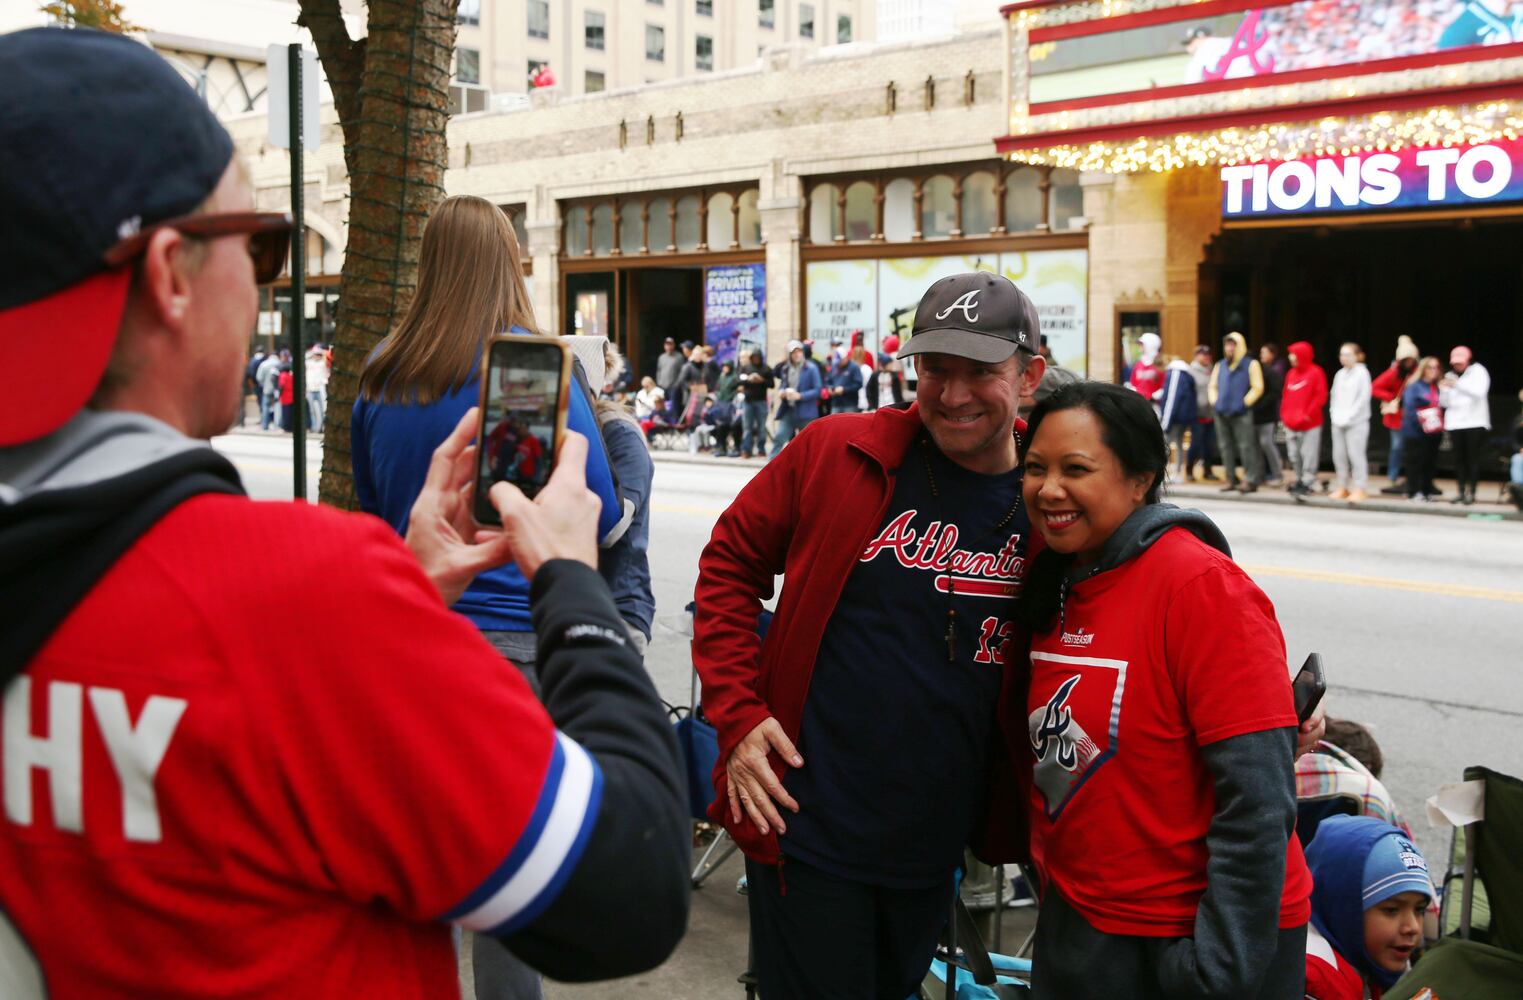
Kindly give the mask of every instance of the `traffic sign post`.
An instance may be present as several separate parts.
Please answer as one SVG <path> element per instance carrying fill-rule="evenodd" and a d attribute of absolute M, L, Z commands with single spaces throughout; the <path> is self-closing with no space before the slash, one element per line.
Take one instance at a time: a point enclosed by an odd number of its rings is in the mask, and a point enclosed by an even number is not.
<path fill-rule="evenodd" d="M 293 492 L 297 500 L 306 500 L 306 434 L 308 410 L 305 383 L 305 352 L 303 333 L 305 306 L 305 245 L 303 179 L 303 146 L 317 147 L 320 143 L 316 54 L 296 42 L 287 46 L 271 45 L 267 51 L 267 73 L 269 97 L 268 128 L 270 145 L 290 148 L 292 227 L 290 261 L 292 290 L 291 340 L 294 419 L 293 464 Z"/>

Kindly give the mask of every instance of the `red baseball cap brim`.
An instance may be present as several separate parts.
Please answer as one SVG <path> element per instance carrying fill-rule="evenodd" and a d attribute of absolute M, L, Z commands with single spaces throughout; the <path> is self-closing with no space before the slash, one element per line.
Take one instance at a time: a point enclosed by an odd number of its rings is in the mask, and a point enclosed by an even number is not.
<path fill-rule="evenodd" d="M 10 373 L 4 408 L 0 408 L 0 448 L 38 439 L 58 429 L 82 409 L 100 382 L 117 337 L 133 269 L 125 266 L 97 274 L 49 296 L 0 312 L 0 370 Z"/>

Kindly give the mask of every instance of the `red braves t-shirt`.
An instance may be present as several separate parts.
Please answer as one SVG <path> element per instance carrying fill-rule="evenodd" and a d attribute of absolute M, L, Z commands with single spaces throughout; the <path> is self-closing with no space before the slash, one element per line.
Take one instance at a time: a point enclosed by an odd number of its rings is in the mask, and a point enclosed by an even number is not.
<path fill-rule="evenodd" d="M 1146 399 L 1152 401 L 1155 394 L 1159 392 L 1163 386 L 1164 374 L 1163 370 L 1157 365 L 1138 362 L 1131 369 L 1128 384 Z"/>
<path fill-rule="evenodd" d="M 449 921 L 478 930 L 512 931 L 544 910 L 574 864 L 597 813 L 601 777 L 591 756 L 554 728 L 517 670 L 495 653 L 465 619 L 448 611 L 394 533 L 381 520 L 315 507 L 209 495 L 185 502 L 150 531 L 108 572 L 5 693 L 3 723 L 5 818 L 0 824 L 0 930 L 32 954 L 50 997 L 439 997 L 459 990 Z"/>
<path fill-rule="evenodd" d="M 1175 528 L 1137 557 L 1071 588 L 1062 625 L 1033 637 L 1028 707 L 1034 766 L 1031 799 L 1033 857 L 1045 875 L 1088 922 L 1105 933 L 1147 936 L 1186 936 L 1192 934 L 1198 902 L 1206 887 L 1206 836 L 1215 806 L 1212 782 L 1199 747 L 1245 733 L 1296 725 L 1282 636 L 1269 600 L 1230 559 L 1182 528 Z M 1290 837 L 1280 927 L 1298 927 L 1309 919 L 1310 878 L 1297 839 Z"/>

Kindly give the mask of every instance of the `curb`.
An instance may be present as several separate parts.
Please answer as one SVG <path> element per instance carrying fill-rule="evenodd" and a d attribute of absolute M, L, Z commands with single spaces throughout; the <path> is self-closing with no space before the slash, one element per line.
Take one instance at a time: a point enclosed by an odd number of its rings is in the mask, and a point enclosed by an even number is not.
<path fill-rule="evenodd" d="M 1523 521 L 1523 512 L 1498 504 L 1482 503 L 1469 507 L 1449 504 L 1447 498 L 1428 504 L 1374 498 L 1357 504 L 1315 496 L 1299 498 L 1283 492 L 1275 492 L 1273 487 L 1247 495 L 1223 493 L 1215 487 L 1165 483 L 1166 497 L 1217 501 L 1225 503 L 1249 503 L 1346 511 L 1360 511 L 1490 521 Z M 657 449 L 651 452 L 654 462 L 678 465 L 718 466 L 726 468 L 756 471 L 765 465 L 763 461 L 719 458 L 704 454 L 693 455 L 686 452 Z"/>
<path fill-rule="evenodd" d="M 1255 503 L 1294 507 L 1308 507 L 1332 510 L 1361 511 L 1470 519 L 1491 521 L 1498 520 L 1523 521 L 1523 512 L 1497 504 L 1481 503 L 1471 506 L 1449 504 L 1447 497 L 1428 504 L 1416 504 L 1410 501 L 1378 499 L 1378 493 L 1365 502 L 1356 503 L 1335 500 L 1322 496 L 1297 497 L 1283 492 L 1275 492 L 1273 487 L 1247 495 L 1223 493 L 1212 487 L 1202 488 L 1165 483 L 1165 495 L 1202 500 L 1213 499 L 1230 503 Z"/>

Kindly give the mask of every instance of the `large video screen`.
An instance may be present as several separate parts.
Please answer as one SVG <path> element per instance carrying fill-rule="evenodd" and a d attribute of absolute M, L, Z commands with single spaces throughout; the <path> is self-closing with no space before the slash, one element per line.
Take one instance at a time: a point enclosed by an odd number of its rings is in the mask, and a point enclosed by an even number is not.
<path fill-rule="evenodd" d="M 1487 58 L 1486 48 L 1523 41 L 1523 4 L 1508 0 L 1301 0 L 1220 15 L 1184 19 L 1157 25 L 1047 40 L 1039 28 L 1031 36 L 1031 105 L 1226 80 L 1241 81 L 1243 85 L 1273 84 L 1277 75 L 1298 71 L 1346 67 L 1357 73 L 1359 64 L 1417 57 L 1454 50 L 1474 50 L 1472 58 Z"/>

